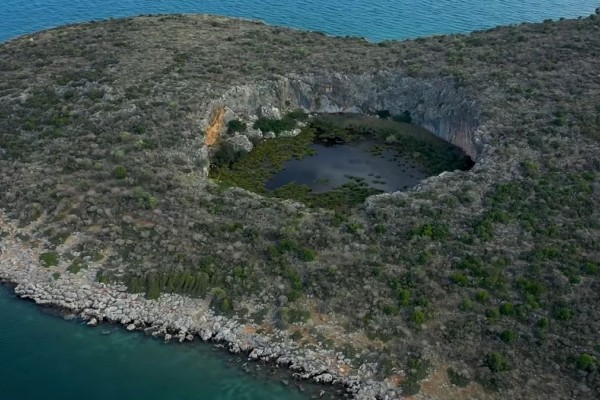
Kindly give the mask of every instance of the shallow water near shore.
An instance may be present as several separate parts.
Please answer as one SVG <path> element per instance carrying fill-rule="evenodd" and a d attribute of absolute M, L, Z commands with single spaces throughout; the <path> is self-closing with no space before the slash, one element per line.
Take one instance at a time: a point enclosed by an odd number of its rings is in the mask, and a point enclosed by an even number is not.
<path fill-rule="evenodd" d="M 7 286 L 0 285 L 0 398 L 4 400 L 27 400 L 31 399 L 92 400 L 118 399 L 139 400 L 305 400 L 311 397 L 309 392 L 303 393 L 294 388 L 295 381 L 290 381 L 290 386 L 284 386 L 281 382 L 283 375 L 268 379 L 267 373 L 245 373 L 241 366 L 245 361 L 239 357 L 226 355 L 223 350 L 210 345 L 196 342 L 188 344 L 164 343 L 138 333 L 131 333 L 115 326 L 103 325 L 93 328 L 87 327 L 78 320 L 66 321 L 48 310 L 38 307 L 31 302 L 18 299 Z M 248 363 L 247 369 L 271 368 L 259 363 Z M 314 393 L 317 387 L 307 387 Z"/>
<path fill-rule="evenodd" d="M 97 0 L 79 1 L 57 0 L 1 0 L 0 5 L 0 42 L 23 34 L 64 24 L 144 14 L 171 13 L 206 13 L 263 20 L 270 24 L 320 31 L 334 35 L 362 36 L 370 40 L 399 39 L 428 35 L 465 32 L 526 21 L 537 22 L 550 18 L 588 16 L 599 5 L 597 0 L 432 0 L 352 0 L 348 1 L 314 0 L 185 0 L 170 1 L 162 0 Z"/>

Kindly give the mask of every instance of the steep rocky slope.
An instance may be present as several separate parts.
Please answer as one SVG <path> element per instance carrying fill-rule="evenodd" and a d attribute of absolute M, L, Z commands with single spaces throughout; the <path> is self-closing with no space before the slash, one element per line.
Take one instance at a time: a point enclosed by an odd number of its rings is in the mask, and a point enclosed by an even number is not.
<path fill-rule="evenodd" d="M 208 299 L 215 311 L 254 326 L 255 333 L 286 337 L 306 351 L 325 349 L 327 358 L 336 353 L 343 367 L 326 378 L 365 383 L 362 396 L 412 394 L 426 398 L 599 398 L 600 322 L 598 311 L 600 287 L 600 161 L 600 17 L 497 28 L 485 32 L 373 44 L 358 38 L 331 38 L 321 34 L 265 26 L 259 23 L 204 16 L 158 16 L 70 26 L 23 37 L 0 45 L 0 201 L 5 221 L 3 234 L 32 248 L 42 246 L 39 270 L 48 272 L 43 287 L 60 287 L 84 274 L 106 284 L 126 283 L 132 292 L 144 290 L 151 299 L 166 291 Z M 207 179 L 206 129 L 221 106 L 232 117 L 251 117 L 275 106 L 283 112 L 299 107 L 322 112 L 410 111 L 415 122 L 463 148 L 478 162 L 472 170 L 431 177 L 412 192 L 375 196 L 347 215 L 219 186 Z M 4 278 L 27 279 L 13 263 L 3 271 Z M 38 288 L 24 285 L 26 294 Z"/>

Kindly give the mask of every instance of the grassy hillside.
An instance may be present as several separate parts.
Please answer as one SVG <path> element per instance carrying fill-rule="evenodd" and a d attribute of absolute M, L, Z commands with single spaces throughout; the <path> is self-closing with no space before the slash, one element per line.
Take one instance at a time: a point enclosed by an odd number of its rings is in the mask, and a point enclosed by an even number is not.
<path fill-rule="evenodd" d="M 373 44 L 357 38 L 340 38 L 213 17 L 193 16 L 161 16 L 134 18 L 71 26 L 22 37 L 0 46 L 0 206 L 24 228 L 23 241 L 48 240 L 45 264 L 68 259 L 74 273 L 91 261 L 102 263 L 99 281 L 124 281 L 131 289 L 155 297 L 164 291 L 211 297 L 215 310 L 294 331 L 299 342 L 338 348 L 361 364 L 375 363 L 380 377 L 394 379 L 403 369 L 402 385 L 408 393 L 419 392 L 433 397 L 562 398 L 596 399 L 600 392 L 600 17 L 497 28 L 485 32 Z M 373 199 L 345 214 L 231 189 L 225 189 L 202 177 L 197 152 L 204 140 L 198 121 L 206 116 L 207 104 L 233 85 L 292 73 L 307 74 L 319 71 L 359 74 L 386 71 L 424 79 L 451 77 L 482 106 L 488 147 L 472 171 L 456 172 L 431 181 L 417 192 Z M 470 389 L 439 392 L 441 385 L 417 383 L 433 371 L 442 371 L 443 379 Z M 78 247 L 55 254 L 56 247 L 79 237 Z"/>

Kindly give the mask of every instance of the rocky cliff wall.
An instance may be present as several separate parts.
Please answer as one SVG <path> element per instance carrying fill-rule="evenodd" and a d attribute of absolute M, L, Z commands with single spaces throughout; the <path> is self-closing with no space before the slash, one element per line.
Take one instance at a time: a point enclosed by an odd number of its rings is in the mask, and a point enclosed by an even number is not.
<path fill-rule="evenodd" d="M 413 122 L 431 131 L 438 136 L 460 147 L 476 161 L 479 156 L 482 145 L 478 133 L 481 123 L 481 110 L 476 101 L 465 91 L 459 88 L 453 80 L 447 79 L 430 81 L 389 74 L 369 75 L 346 75 L 325 73 L 309 76 L 299 76 L 291 75 L 249 85 L 234 86 L 211 104 L 212 109 L 223 106 L 238 117 L 247 118 L 263 114 L 265 109 L 288 110 L 300 107 L 310 112 L 331 113 L 345 112 L 350 113 L 365 113 L 388 109 L 392 114 L 398 114 L 408 110 L 413 118 Z"/>

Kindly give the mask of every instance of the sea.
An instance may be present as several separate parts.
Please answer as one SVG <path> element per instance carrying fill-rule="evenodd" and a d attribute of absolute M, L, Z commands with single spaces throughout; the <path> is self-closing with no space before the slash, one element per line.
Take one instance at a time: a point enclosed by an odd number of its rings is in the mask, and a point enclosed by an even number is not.
<path fill-rule="evenodd" d="M 314 388 L 304 392 L 283 375 L 257 363 L 246 364 L 244 360 L 206 343 L 169 344 L 111 326 L 88 327 L 76 319 L 67 321 L 55 312 L 16 298 L 8 286 L 0 286 L 0 400 L 114 400 L 306 400 L 312 397 Z M 145 14 L 186 13 L 205 13 L 261 20 L 269 24 L 319 31 L 332 35 L 362 37 L 374 42 L 390 39 L 404 39 L 437 34 L 462 33 L 489 28 L 493 26 L 588 16 L 600 5 L 598 0 L 287 0 L 0 0 L 0 43 L 21 35 L 66 24 Z"/>

